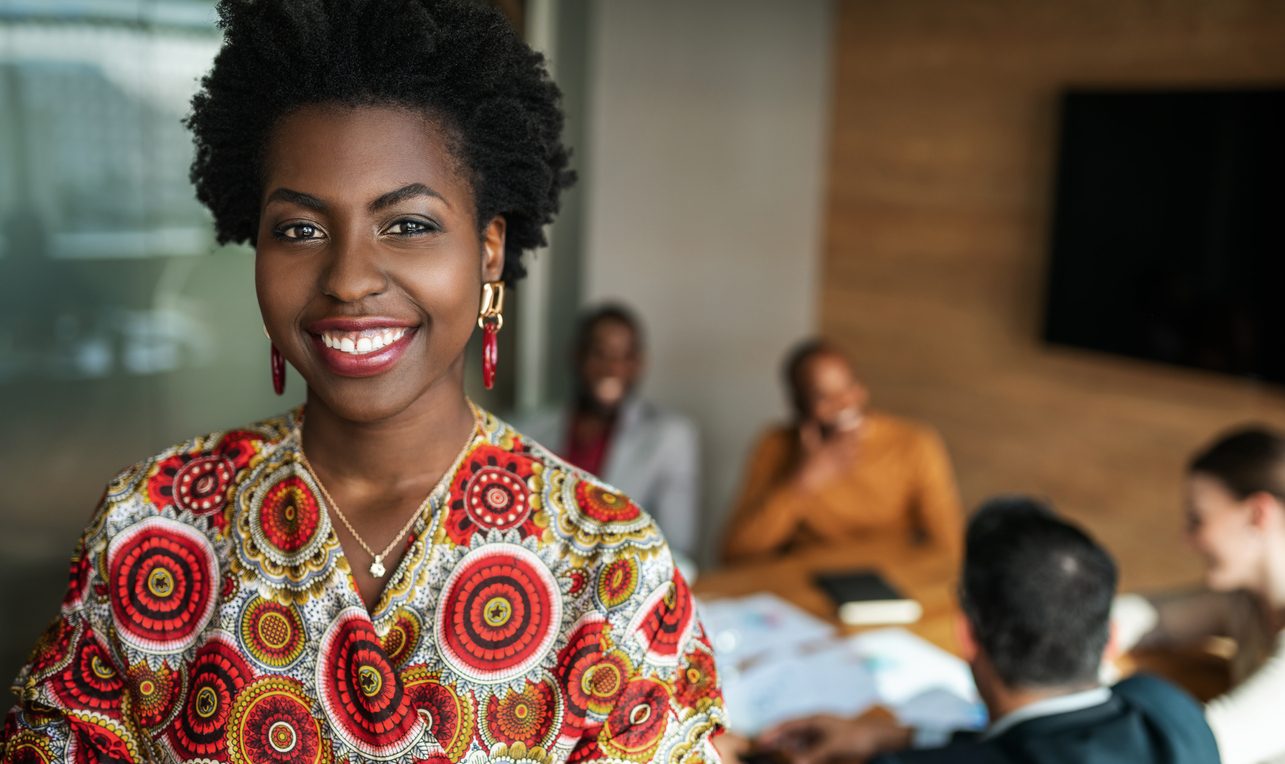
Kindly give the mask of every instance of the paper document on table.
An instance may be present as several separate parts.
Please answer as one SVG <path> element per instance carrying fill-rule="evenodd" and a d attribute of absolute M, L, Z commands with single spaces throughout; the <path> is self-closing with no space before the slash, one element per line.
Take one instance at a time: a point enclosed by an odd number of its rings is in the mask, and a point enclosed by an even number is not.
<path fill-rule="evenodd" d="M 840 639 L 826 641 L 819 649 L 783 655 L 774 654 L 771 658 L 754 662 L 745 671 L 730 670 L 722 673 L 724 697 L 731 729 L 740 734 L 751 737 L 780 722 L 813 714 L 824 713 L 855 716 L 878 702 L 874 678 L 866 668 L 865 661 Z"/>
<path fill-rule="evenodd" d="M 829 637 L 836 631 L 831 624 L 770 593 L 760 593 L 751 596 L 698 602 L 700 617 L 713 646 L 720 666 L 727 664 L 741 664 L 760 657 L 765 653 L 788 651 L 797 646 Z"/>
<path fill-rule="evenodd" d="M 978 695 L 969 667 L 964 661 L 904 629 L 890 628 L 862 633 L 845 639 L 849 648 L 863 659 L 866 667 L 872 675 L 880 703 L 891 709 L 903 723 L 941 728 L 980 729 L 986 725 L 986 713 Z"/>

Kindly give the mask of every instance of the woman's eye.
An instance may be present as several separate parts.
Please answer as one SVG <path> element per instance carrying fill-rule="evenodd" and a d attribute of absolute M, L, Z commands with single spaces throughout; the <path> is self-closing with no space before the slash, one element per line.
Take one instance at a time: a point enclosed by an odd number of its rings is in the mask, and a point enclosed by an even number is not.
<path fill-rule="evenodd" d="M 318 227 L 309 223 L 294 223 L 281 226 L 274 230 L 275 236 L 280 239 L 299 240 L 309 240 L 321 238 L 323 235 Z"/>
<path fill-rule="evenodd" d="M 396 235 L 411 236 L 425 234 L 438 230 L 435 226 L 425 221 L 408 219 L 406 220 L 400 220 L 392 224 L 387 230 L 388 233 Z"/>

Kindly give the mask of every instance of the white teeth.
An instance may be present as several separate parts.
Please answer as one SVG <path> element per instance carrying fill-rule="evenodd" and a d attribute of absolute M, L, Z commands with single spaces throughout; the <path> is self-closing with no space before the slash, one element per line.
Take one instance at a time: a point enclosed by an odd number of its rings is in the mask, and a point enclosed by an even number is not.
<path fill-rule="evenodd" d="M 366 330 L 361 332 L 336 333 L 323 333 L 321 336 L 324 346 L 349 354 L 359 355 L 378 351 L 402 338 L 406 332 L 406 328 L 398 328 Z"/>

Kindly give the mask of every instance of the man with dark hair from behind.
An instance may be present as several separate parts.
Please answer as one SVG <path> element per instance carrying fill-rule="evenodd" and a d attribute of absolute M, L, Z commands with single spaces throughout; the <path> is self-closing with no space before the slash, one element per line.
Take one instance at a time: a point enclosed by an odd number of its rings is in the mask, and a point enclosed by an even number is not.
<path fill-rule="evenodd" d="M 1110 642 L 1110 613 L 1117 582 L 1117 569 L 1109 554 L 1079 528 L 1057 517 L 1047 505 L 1025 497 L 1004 497 L 984 503 L 968 525 L 960 590 L 962 647 L 993 723 L 982 734 L 944 734 L 907 728 L 886 720 L 816 717 L 788 723 L 766 733 L 760 743 L 790 751 L 796 764 L 818 764 L 832 757 L 875 757 L 877 764 L 933 764 L 937 762 L 1006 762 L 1076 764 L 1201 764 L 1219 762 L 1216 745 L 1198 704 L 1182 691 L 1155 677 L 1137 675 L 1109 688 L 1099 684 L 1099 669 Z"/>

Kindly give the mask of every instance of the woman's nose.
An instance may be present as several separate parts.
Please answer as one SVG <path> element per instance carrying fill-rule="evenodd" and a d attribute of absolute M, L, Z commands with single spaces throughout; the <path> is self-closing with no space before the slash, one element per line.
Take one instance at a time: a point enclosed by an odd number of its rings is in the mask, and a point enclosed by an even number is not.
<path fill-rule="evenodd" d="M 349 303 L 382 293 L 388 286 L 387 275 L 381 267 L 373 245 L 358 237 L 347 236 L 334 239 L 330 250 L 330 262 L 323 276 L 322 288 L 325 294 L 341 302 Z"/>

